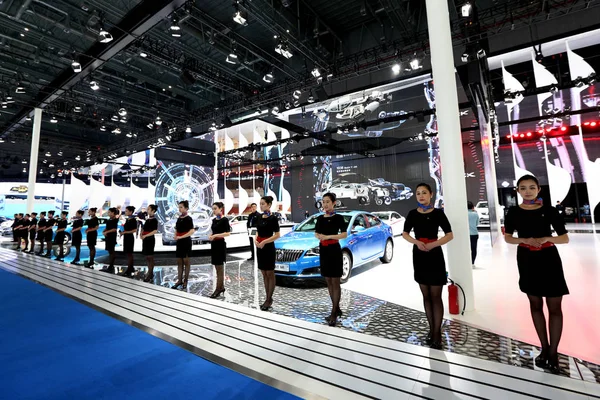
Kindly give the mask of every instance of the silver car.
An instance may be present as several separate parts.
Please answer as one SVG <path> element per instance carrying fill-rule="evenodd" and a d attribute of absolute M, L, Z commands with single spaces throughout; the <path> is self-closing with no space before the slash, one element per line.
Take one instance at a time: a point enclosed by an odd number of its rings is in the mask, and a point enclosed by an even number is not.
<path fill-rule="evenodd" d="M 212 221 L 207 212 L 205 211 L 193 211 L 188 214 L 193 218 L 195 233 L 191 236 L 193 244 L 198 244 L 207 243 L 211 230 Z M 174 218 L 164 224 L 164 232 L 162 236 L 162 241 L 164 245 L 176 245 L 175 234 L 175 225 L 178 218 Z"/>

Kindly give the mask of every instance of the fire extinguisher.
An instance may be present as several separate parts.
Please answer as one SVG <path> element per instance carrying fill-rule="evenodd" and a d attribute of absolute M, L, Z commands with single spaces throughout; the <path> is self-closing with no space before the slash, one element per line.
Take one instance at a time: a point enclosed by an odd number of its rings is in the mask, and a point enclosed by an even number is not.
<path fill-rule="evenodd" d="M 464 315 L 466 304 L 466 296 L 462 287 L 449 278 L 447 279 L 451 283 L 448 287 L 448 298 L 449 310 L 450 314 L 455 315 L 459 314 L 459 307 L 458 290 L 460 289 L 462 293 L 463 297 L 463 307 L 461 315 Z"/>

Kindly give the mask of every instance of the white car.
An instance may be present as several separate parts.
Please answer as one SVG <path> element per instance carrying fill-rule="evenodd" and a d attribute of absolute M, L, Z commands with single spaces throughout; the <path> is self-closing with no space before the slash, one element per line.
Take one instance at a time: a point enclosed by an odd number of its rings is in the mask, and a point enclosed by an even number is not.
<path fill-rule="evenodd" d="M 392 227 L 393 235 L 398 236 L 402 235 L 404 226 L 405 218 L 397 212 L 393 211 L 384 211 L 382 212 L 373 212 L 373 214 L 380 218 L 384 223 Z"/>
<path fill-rule="evenodd" d="M 489 214 L 489 209 L 487 201 L 479 201 L 475 206 L 475 210 L 478 214 L 480 219 L 480 225 L 490 225 Z M 500 206 L 500 220 L 502 224 L 504 220 L 504 206 Z"/>
<path fill-rule="evenodd" d="M 239 215 L 235 216 L 231 215 L 226 217 L 229 219 L 231 230 L 231 234 L 243 234 L 247 233 L 247 227 L 248 215 Z"/>
<path fill-rule="evenodd" d="M 341 199 L 349 199 L 358 200 L 360 204 L 369 204 L 369 187 L 365 185 L 361 184 L 353 183 L 339 183 L 333 185 L 329 187 L 328 191 L 336 195 L 337 200 L 336 205 L 340 207 L 343 203 Z M 317 208 L 321 208 L 322 204 L 318 204 Z"/>

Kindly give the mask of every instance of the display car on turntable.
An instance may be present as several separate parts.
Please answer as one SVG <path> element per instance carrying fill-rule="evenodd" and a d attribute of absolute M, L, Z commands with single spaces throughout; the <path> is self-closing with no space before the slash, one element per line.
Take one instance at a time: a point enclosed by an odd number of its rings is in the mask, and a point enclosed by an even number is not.
<path fill-rule="evenodd" d="M 378 259 L 385 263 L 392 262 L 394 248 L 392 228 L 373 214 L 361 211 L 343 211 L 337 213 L 343 217 L 348 225 L 347 231 L 348 237 L 340 241 L 343 253 L 343 274 L 341 278 L 342 282 L 346 282 L 352 274 L 352 269 Z M 317 218 L 323 213 L 319 213 L 312 216 L 295 226 L 293 230 L 275 241 L 276 255 L 275 275 L 283 277 L 292 278 L 320 278 L 319 242 L 315 235 L 315 229 Z"/>

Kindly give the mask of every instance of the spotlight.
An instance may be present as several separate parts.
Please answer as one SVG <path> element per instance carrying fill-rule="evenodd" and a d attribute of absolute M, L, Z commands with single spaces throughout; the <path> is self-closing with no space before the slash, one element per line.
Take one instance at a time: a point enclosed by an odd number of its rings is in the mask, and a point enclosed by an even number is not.
<path fill-rule="evenodd" d="M 401 65 L 399 63 L 395 63 L 392 67 L 392 72 L 396 75 L 398 75 L 400 73 L 401 69 Z"/>
<path fill-rule="evenodd" d="M 117 122 L 119 121 L 119 117 L 117 115 L 113 115 L 111 118 L 112 121 Z"/>
<path fill-rule="evenodd" d="M 71 66 L 74 72 L 77 73 L 81 72 L 82 71 L 82 67 L 80 63 L 78 61 L 74 60 L 73 61 L 71 64 Z"/>
<path fill-rule="evenodd" d="M 311 72 L 312 76 L 316 78 L 318 78 L 322 75 L 321 74 L 318 68 L 314 68 Z"/>
<path fill-rule="evenodd" d="M 557 93 L 558 91 L 558 87 L 556 85 L 552 85 L 554 86 L 551 86 L 549 90 L 551 94 L 552 93 Z"/>
<path fill-rule="evenodd" d="M 301 91 L 299 90 L 295 90 L 293 93 L 293 95 L 294 99 L 298 100 L 299 99 L 301 95 Z"/>
<path fill-rule="evenodd" d="M 238 63 L 238 57 L 235 53 L 231 52 L 226 58 L 226 62 L 234 65 Z"/>
<path fill-rule="evenodd" d="M 313 95 L 311 95 L 313 94 L 309 95 L 308 100 L 307 98 L 308 103 L 314 103 L 315 100 Z"/>
<path fill-rule="evenodd" d="M 27 169 L 25 168 L 23 168 L 23 173 L 26 173 L 27 171 Z"/>
<path fill-rule="evenodd" d="M 467 63 L 469 60 L 469 54 L 466 52 L 462 54 L 461 59 L 462 62 Z"/>
<path fill-rule="evenodd" d="M 535 58 L 536 62 L 540 63 L 540 65 L 543 61 L 544 57 L 541 51 L 541 47 L 540 45 L 540 49 L 535 49 Z"/>
<path fill-rule="evenodd" d="M 477 51 L 477 55 L 478 59 L 481 59 L 486 57 L 486 53 L 485 50 L 481 49 L 480 49 L 478 50 Z"/>
<path fill-rule="evenodd" d="M 79 106 L 75 106 L 73 111 L 76 113 L 80 113 L 82 110 L 83 109 Z"/>
<path fill-rule="evenodd" d="M 47 157 L 51 157 L 51 153 L 50 152 L 46 152 L 45 155 Z"/>
<path fill-rule="evenodd" d="M 154 124 L 152 123 L 148 123 L 147 127 L 150 129 L 153 129 L 154 128 Z"/>
<path fill-rule="evenodd" d="M 126 116 L 127 114 L 127 112 L 125 108 L 122 107 L 118 110 L 118 114 L 122 117 Z"/>
<path fill-rule="evenodd" d="M 25 87 L 23 86 L 19 83 L 17 83 L 17 87 L 16 88 L 15 93 L 20 94 L 24 94 L 25 92 Z"/>
<path fill-rule="evenodd" d="M 284 57 L 288 59 L 292 57 L 293 55 L 293 53 L 292 53 L 287 45 L 281 42 L 275 47 L 275 52 L 276 52 Z"/>
<path fill-rule="evenodd" d="M 56 124 L 58 121 L 55 116 L 52 116 L 50 122 L 54 124 Z"/>
<path fill-rule="evenodd" d="M 177 18 L 173 18 L 171 22 L 171 25 L 169 29 L 172 32 L 177 32 L 181 30 L 180 26 L 178 24 L 178 20 Z"/>
<path fill-rule="evenodd" d="M 61 151 L 60 151 L 56 154 L 61 157 L 63 156 L 63 152 Z"/>
<path fill-rule="evenodd" d="M 273 106 L 272 113 L 272 114 L 276 114 L 275 115 L 279 113 L 279 108 L 280 107 L 276 106 L 274 108 Z"/>
<path fill-rule="evenodd" d="M 96 81 L 91 81 L 90 84 L 90 88 L 95 91 L 99 90 L 100 87 Z"/>
<path fill-rule="evenodd" d="M 192 133 L 192 131 L 191 127 L 187 126 L 185 132 L 188 133 Z"/>
<path fill-rule="evenodd" d="M 241 25 L 246 25 L 247 19 L 245 13 L 239 10 L 236 10 L 233 16 L 233 20 L 237 23 Z"/>
<path fill-rule="evenodd" d="M 142 52 L 139 53 L 140 57 L 145 58 L 149 55 L 148 54 L 142 51 Z"/>
<path fill-rule="evenodd" d="M 461 6 L 461 15 L 466 18 L 471 16 L 472 12 L 472 5 L 468 2 Z"/>
<path fill-rule="evenodd" d="M 264 82 L 269 83 L 273 83 L 274 79 L 274 77 L 273 73 L 268 73 L 264 75 L 263 80 Z"/>
<path fill-rule="evenodd" d="M 112 41 L 113 40 L 113 36 L 107 31 L 102 28 L 101 27 L 99 34 L 99 41 L 102 43 L 108 43 Z"/>
<path fill-rule="evenodd" d="M 292 106 L 290 102 L 286 102 L 285 105 L 285 109 L 287 110 L 291 109 Z"/>
<path fill-rule="evenodd" d="M 116 127 L 118 128 L 116 128 L 111 132 L 114 134 L 120 134 L 121 132 L 120 128 Z"/>
<path fill-rule="evenodd" d="M 161 116 L 157 116 L 155 122 L 155 123 L 157 126 L 161 126 L 163 122 L 161 118 L 159 117 Z"/>
<path fill-rule="evenodd" d="M 416 70 L 422 68 L 422 66 L 420 64 L 419 60 L 415 57 L 414 59 L 410 61 L 410 66 L 412 70 Z"/>

